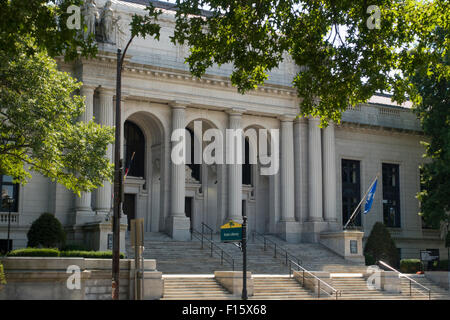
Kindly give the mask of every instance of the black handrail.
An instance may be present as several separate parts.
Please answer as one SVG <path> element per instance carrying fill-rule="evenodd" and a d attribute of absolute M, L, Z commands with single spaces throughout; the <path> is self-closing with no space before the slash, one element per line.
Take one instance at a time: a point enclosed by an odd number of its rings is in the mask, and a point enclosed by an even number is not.
<path fill-rule="evenodd" d="M 413 283 L 426 290 L 428 294 L 427 294 L 415 288 L 414 287 L 415 290 L 423 295 L 427 296 L 428 295 L 428 299 L 431 300 L 431 289 L 423 285 L 406 275 L 402 273 L 394 268 L 390 266 L 386 263 L 380 260 L 378 263 L 387 268 L 399 274 L 399 278 L 407 278 L 405 279 L 409 280 L 409 295 L 412 296 L 412 289 L 413 291 L 412 285 Z"/>
<path fill-rule="evenodd" d="M 201 224 L 202 228 L 202 235 L 204 232 L 204 228 L 206 227 L 209 231 L 210 235 L 210 239 L 212 242 L 213 238 L 213 229 L 206 224 L 207 223 L 202 222 Z"/>
<path fill-rule="evenodd" d="M 264 251 L 268 250 L 267 249 L 267 243 L 271 243 L 273 245 L 274 249 L 274 258 L 277 258 L 277 249 L 282 252 L 282 256 L 284 256 L 284 262 L 287 267 L 288 264 L 288 260 L 291 260 L 296 261 L 297 265 L 301 265 L 303 261 L 296 256 L 292 254 L 285 249 L 281 247 L 275 242 L 268 238 L 264 235 L 257 232 L 258 231 L 253 231 L 253 241 L 257 237 L 263 238 L 264 247 Z"/>
<path fill-rule="evenodd" d="M 191 236 L 195 237 L 201 241 L 201 249 L 205 248 L 204 247 L 204 240 L 205 240 L 210 243 L 209 244 L 210 252 L 210 256 L 212 257 L 214 252 L 218 254 L 221 260 L 221 264 L 222 266 L 224 261 L 229 262 L 232 267 L 232 271 L 234 271 L 235 267 L 235 261 L 233 257 L 228 253 L 226 252 L 212 240 L 212 232 L 211 235 L 211 239 L 206 238 L 204 235 L 203 228 L 201 233 L 193 228 L 191 228 Z M 208 227 L 208 228 L 212 230 L 212 229 Z M 206 223 L 205 226 L 207 226 Z"/>

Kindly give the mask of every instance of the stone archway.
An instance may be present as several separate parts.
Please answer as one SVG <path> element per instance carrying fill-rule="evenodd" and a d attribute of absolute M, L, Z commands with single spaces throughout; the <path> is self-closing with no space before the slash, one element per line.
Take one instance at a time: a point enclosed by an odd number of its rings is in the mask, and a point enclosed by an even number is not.
<path fill-rule="evenodd" d="M 200 230 L 202 221 L 216 232 L 217 226 L 221 224 L 222 218 L 220 215 L 218 194 L 220 175 L 217 168 L 223 164 L 205 164 L 203 157 L 203 151 L 209 143 L 204 141 L 203 136 L 208 129 L 219 129 L 211 120 L 200 118 L 196 118 L 187 123 L 186 127 L 191 137 L 191 150 L 190 155 L 192 164 L 188 166 L 186 177 L 186 197 L 192 197 L 192 217 L 191 221 L 195 229 Z M 195 152 L 197 152 L 197 159 L 201 159 L 201 164 L 194 164 Z M 198 143 L 202 146 L 201 150 L 195 150 L 193 143 Z M 196 170 L 200 171 L 192 175 L 187 173 L 192 173 Z M 201 127 L 194 128 L 196 125 Z"/>
<path fill-rule="evenodd" d="M 270 190 L 270 178 L 266 175 L 261 175 L 261 166 L 258 152 L 261 138 L 259 134 L 259 129 L 266 129 L 262 126 L 254 124 L 247 126 L 244 130 L 245 141 L 243 153 L 245 156 L 243 167 L 243 192 L 242 196 L 244 209 L 248 218 L 248 232 L 256 231 L 263 234 L 269 232 L 270 201 L 271 197 Z M 267 130 L 267 151 L 270 152 L 270 132 Z M 245 170 L 249 171 L 247 174 Z"/>
<path fill-rule="evenodd" d="M 164 163 L 163 141 L 164 133 L 163 127 L 160 120 L 154 115 L 145 111 L 138 111 L 128 116 L 124 123 L 124 135 L 123 156 L 126 161 L 126 165 L 139 163 L 139 168 L 129 168 L 129 174 L 126 178 L 124 186 L 124 190 L 125 196 L 132 195 L 135 200 L 135 218 L 144 218 L 145 228 L 145 232 L 157 232 L 164 231 L 160 226 L 164 224 L 163 201 L 163 181 L 162 177 L 164 173 L 161 164 Z M 135 143 L 130 143 L 131 137 L 126 136 L 131 133 L 137 135 L 142 134 L 144 141 L 135 141 Z M 135 157 L 134 161 L 129 161 L 133 152 L 135 152 Z M 139 148 L 143 149 L 144 154 L 138 154 Z M 134 137 L 133 140 L 139 140 Z"/>

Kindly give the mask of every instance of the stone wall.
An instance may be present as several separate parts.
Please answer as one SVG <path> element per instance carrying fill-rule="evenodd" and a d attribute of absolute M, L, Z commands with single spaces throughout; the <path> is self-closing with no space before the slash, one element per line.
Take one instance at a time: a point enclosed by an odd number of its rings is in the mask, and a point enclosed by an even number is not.
<path fill-rule="evenodd" d="M 7 283 L 0 292 L 0 300 L 107 300 L 111 299 L 112 260 L 107 259 L 64 258 L 42 257 L 9 257 L 0 260 L 4 267 Z M 156 260 L 145 260 L 144 267 L 144 299 L 149 300 L 160 299 L 163 294 L 163 286 L 162 273 L 156 270 Z M 134 259 L 121 259 L 120 264 L 120 300 L 134 299 Z M 73 286 L 75 274 L 72 270 L 79 268 L 80 279 L 78 288 Z"/>

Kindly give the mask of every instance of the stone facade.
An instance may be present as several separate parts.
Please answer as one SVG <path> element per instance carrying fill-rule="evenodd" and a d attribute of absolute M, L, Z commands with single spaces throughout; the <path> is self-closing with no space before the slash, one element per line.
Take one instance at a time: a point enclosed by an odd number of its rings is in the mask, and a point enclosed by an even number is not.
<path fill-rule="evenodd" d="M 210 68 L 202 79 L 192 78 L 184 61 L 189 48 L 173 45 L 168 38 L 173 31 L 174 12 L 166 8 L 160 18 L 161 25 L 161 40 L 135 38 L 125 58 L 122 83 L 122 143 L 125 137 L 124 132 L 125 121 L 129 121 L 139 127 L 145 139 L 145 153 L 142 157 L 144 172 L 140 177 L 129 176 L 125 183 L 125 194 L 130 195 L 135 218 L 145 218 L 145 232 L 165 232 L 177 240 L 188 240 L 190 228 L 200 229 L 202 221 L 218 232 L 220 226 L 230 219 L 240 220 L 243 210 L 248 215 L 249 231 L 275 234 L 290 242 L 318 242 L 321 232 L 342 230 L 342 159 L 358 160 L 360 165 L 360 192 L 362 197 L 375 176 L 382 171 L 382 163 L 399 164 L 401 226 L 390 229 L 404 257 L 418 257 L 420 249 L 444 249 L 437 231 L 424 229 L 418 215 L 419 205 L 415 195 L 420 189 L 419 168 L 424 150 L 420 143 L 423 138 L 419 123 L 407 106 L 395 106 L 385 96 L 376 96 L 367 103 L 345 112 L 341 123 L 320 129 L 318 120 L 313 118 L 296 118 L 300 99 L 290 85 L 297 68 L 288 56 L 278 69 L 271 72 L 267 84 L 243 96 L 229 82 L 230 65 Z M 12 234 L 14 248 L 26 247 L 26 233 L 31 223 L 43 212 L 52 212 L 66 227 L 72 241 L 85 243 L 88 237 L 93 249 L 107 248 L 105 232 L 104 224 L 110 223 L 112 187 L 108 183 L 94 191 L 78 197 L 63 187 L 37 174 L 33 174 L 31 181 L 19 190 L 18 212 L 13 213 Z M 204 131 L 213 128 L 225 133 L 225 129 L 279 129 L 279 171 L 274 175 L 261 175 L 261 164 L 255 164 L 250 167 L 251 184 L 242 184 L 243 166 L 238 164 L 200 164 L 200 181 L 191 175 L 184 165 L 177 165 L 171 162 L 171 134 L 175 128 L 193 128 L 196 120 L 201 122 Z M 65 64 L 62 59 L 58 61 L 62 70 L 69 72 L 83 82 L 82 95 L 86 96 L 86 111 L 79 121 L 93 120 L 103 125 L 113 125 L 117 45 L 99 41 L 99 53 L 96 59 L 83 59 L 73 64 Z M 134 13 L 144 13 L 144 5 L 122 1 L 110 1 L 119 28 L 115 32 L 119 45 L 130 35 L 125 28 Z M 362 217 L 362 229 L 367 237 L 374 223 L 383 220 L 383 191 L 381 175 L 371 212 Z M 1 213 L 0 226 L 0 238 L 6 239 L 6 213 Z M 96 0 L 97 7 L 102 9 L 107 1 Z M 92 234 L 96 234 L 104 240 L 92 241 Z M 125 234 L 126 215 L 121 220 Z M 123 144 L 120 153 L 126 158 Z M 113 157 L 111 145 L 107 155 Z M 441 250 L 441 256 L 446 255 L 446 250 Z M 224 157 L 229 150 L 223 149 Z"/>

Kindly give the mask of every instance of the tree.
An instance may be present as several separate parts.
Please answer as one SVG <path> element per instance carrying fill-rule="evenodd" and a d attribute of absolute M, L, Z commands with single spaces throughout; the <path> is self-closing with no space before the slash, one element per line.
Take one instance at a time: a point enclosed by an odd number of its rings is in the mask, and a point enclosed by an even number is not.
<path fill-rule="evenodd" d="M 177 0 L 176 26 L 172 42 L 180 44 L 187 44 L 190 48 L 190 54 L 186 60 L 193 75 L 200 77 L 214 64 L 222 65 L 230 62 L 233 66 L 231 80 L 242 94 L 264 83 L 270 71 L 279 66 L 288 53 L 300 69 L 292 82 L 301 98 L 301 115 L 320 116 L 325 126 L 329 119 L 339 122 L 342 114 L 347 108 L 366 101 L 378 91 L 393 92 L 394 101 L 403 102 L 408 96 L 414 101 L 418 100 L 417 92 L 411 83 L 408 71 L 415 70 L 418 65 L 434 66 L 437 76 L 450 75 L 450 68 L 440 62 L 438 51 L 430 51 L 430 42 L 447 50 L 450 45 L 448 37 L 437 43 L 431 32 L 439 25 L 449 33 L 450 4 L 445 0 L 424 1 L 404 0 L 378 0 L 374 1 L 332 0 L 291 0 L 287 1 L 271 0 L 236 1 L 222 0 Z M 413 47 L 418 49 L 413 53 L 409 50 Z M 200 9 L 208 8 L 206 13 Z"/>
<path fill-rule="evenodd" d="M 67 60 L 73 60 L 81 56 L 90 57 L 95 55 L 97 51 L 94 35 L 91 35 L 88 39 L 84 39 L 83 34 L 75 28 L 69 28 L 66 23 L 72 14 L 67 10 L 70 5 L 82 7 L 84 0 L 35 0 L 31 1 L 15 0 L 0 0 L 0 47 L 2 51 L 11 55 L 19 54 L 25 52 L 31 55 L 37 51 L 44 50 L 52 57 L 64 55 Z M 80 16 L 80 29 L 86 29 L 82 16 Z M 28 38 L 32 40 L 24 45 L 19 39 Z"/>
<path fill-rule="evenodd" d="M 112 128 L 104 128 L 92 122 L 86 124 L 77 121 L 78 116 L 84 111 L 84 103 L 82 97 L 72 94 L 82 85 L 65 73 L 58 71 L 55 61 L 42 51 L 36 51 L 32 54 L 22 53 L 12 56 L 0 49 L 0 167 L 3 174 L 11 175 L 19 182 L 23 184 L 31 177 L 30 171 L 37 171 L 76 192 L 90 190 L 102 184 L 104 180 L 111 178 L 112 167 L 105 155 L 108 144 L 113 143 Z"/>
<path fill-rule="evenodd" d="M 424 67 L 418 68 L 415 74 L 412 78 L 421 97 L 421 103 L 414 105 L 414 111 L 420 120 L 424 134 L 428 137 L 428 141 L 422 142 L 426 149 L 425 155 L 430 161 L 421 166 L 421 179 L 422 189 L 417 196 L 421 203 L 420 210 L 420 214 L 424 219 L 426 223 L 435 228 L 439 228 L 441 224 L 446 228 L 450 222 L 450 109 L 450 77 L 445 78 L 443 77 L 439 78 L 436 74 L 434 65 L 429 71 Z M 442 63 L 448 67 L 450 64 L 450 54 L 447 52 L 446 56 L 442 59 Z M 437 30 L 436 37 L 442 38 L 446 36 L 442 30 Z M 427 76 L 427 72 L 433 73 Z"/>
<path fill-rule="evenodd" d="M 392 239 L 388 230 L 384 224 L 380 222 L 376 222 L 374 225 L 365 245 L 364 252 L 366 258 L 373 259 L 377 262 L 377 261 L 381 260 L 392 266 L 396 267 L 399 262 L 399 255 L 394 240 Z"/>
<path fill-rule="evenodd" d="M 104 180 L 112 180 L 112 166 L 105 157 L 108 144 L 113 142 L 112 129 L 104 128 L 92 122 L 87 124 L 77 122 L 77 118 L 84 110 L 83 99 L 76 93 L 82 84 L 65 73 L 59 71 L 53 57 L 63 54 L 69 61 L 81 55 L 94 57 L 96 50 L 92 35 L 85 40 L 80 30 L 68 28 L 65 22 L 68 16 L 66 9 L 71 4 L 83 4 L 81 0 L 48 1 L 44 0 L 29 1 L 9 0 L 0 0 L 0 169 L 0 173 L 13 176 L 16 182 L 25 184 L 31 176 L 30 171 L 39 172 L 77 193 L 90 190 L 102 185 Z"/>

